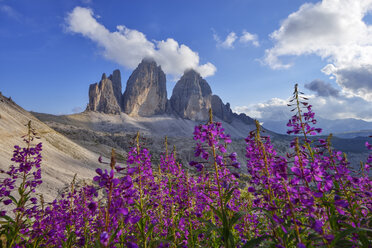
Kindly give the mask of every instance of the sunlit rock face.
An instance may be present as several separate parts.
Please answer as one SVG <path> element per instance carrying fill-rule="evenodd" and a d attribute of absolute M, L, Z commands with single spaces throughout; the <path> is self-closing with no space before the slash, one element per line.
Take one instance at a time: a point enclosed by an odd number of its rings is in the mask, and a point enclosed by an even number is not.
<path fill-rule="evenodd" d="M 192 69 L 187 70 L 175 86 L 170 100 L 167 99 L 166 79 L 166 75 L 153 59 L 146 58 L 138 65 L 129 78 L 126 85 L 125 91 L 122 95 L 121 75 L 119 70 L 116 70 L 108 77 L 103 73 L 100 83 L 90 84 L 89 93 L 89 103 L 87 107 L 87 111 L 93 111 L 111 114 L 120 114 L 121 111 L 131 116 L 139 116 L 148 117 L 156 115 L 175 115 L 181 118 L 197 121 L 205 121 L 209 119 L 209 109 L 212 108 L 213 115 L 226 122 L 231 123 L 234 116 L 230 108 L 230 103 L 224 104 L 220 97 L 216 95 L 212 95 L 212 90 L 206 80 L 201 77 L 199 73 Z"/>
<path fill-rule="evenodd" d="M 101 81 L 98 83 L 91 84 L 89 88 L 89 102 L 87 108 L 88 111 L 94 111 L 101 112 L 109 114 L 120 114 L 121 110 L 120 104 L 121 92 L 121 82 L 120 84 L 120 88 L 115 84 L 108 78 L 107 78 L 105 72 L 102 76 Z M 117 73 L 114 72 L 115 80 L 117 79 Z M 110 78 L 113 79 L 113 75 L 110 75 Z M 119 76 L 120 78 L 120 71 Z"/>
<path fill-rule="evenodd" d="M 167 100 L 166 81 L 166 77 L 160 66 L 157 65 L 156 62 L 150 59 L 144 59 L 133 72 L 127 82 L 126 89 L 122 98 L 122 107 L 125 113 L 131 116 L 149 116 L 163 114 L 166 112 Z"/>

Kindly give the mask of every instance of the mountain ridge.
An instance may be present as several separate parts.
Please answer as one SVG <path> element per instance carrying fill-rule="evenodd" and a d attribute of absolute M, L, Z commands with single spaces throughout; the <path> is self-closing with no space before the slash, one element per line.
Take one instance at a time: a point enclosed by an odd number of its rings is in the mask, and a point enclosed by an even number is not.
<path fill-rule="evenodd" d="M 183 75 L 176 83 L 173 89 L 171 97 L 167 99 L 166 80 L 166 75 L 154 60 L 145 57 L 132 73 L 127 81 L 124 93 L 118 91 L 122 88 L 120 71 L 116 70 L 107 78 L 104 73 L 99 83 L 91 84 L 89 90 L 89 102 L 85 111 L 92 111 L 110 114 L 116 114 L 125 113 L 131 116 L 135 116 L 148 117 L 160 115 L 177 116 L 184 119 L 199 121 L 206 121 L 209 117 L 209 109 L 212 108 L 213 115 L 228 123 L 232 123 L 234 119 L 239 119 L 249 125 L 253 125 L 255 120 L 244 114 L 237 114 L 232 112 L 229 102 L 225 104 L 219 96 L 213 94 L 210 86 L 206 80 L 201 77 L 199 73 L 192 69 L 186 70 Z"/>
<path fill-rule="evenodd" d="M 26 124 L 30 121 L 37 134 L 42 139 L 33 141 L 35 143 L 42 142 L 43 151 L 42 152 L 42 171 L 43 183 L 38 192 L 44 194 L 46 200 L 52 200 L 57 196 L 58 190 L 62 189 L 65 185 L 71 181 L 75 173 L 78 173 L 78 180 L 83 179 L 89 179 L 95 174 L 94 170 L 100 166 L 97 160 L 99 155 L 77 144 L 77 143 L 51 128 L 29 112 L 25 110 L 9 98 L 5 97 L 0 92 L 0 135 L 1 139 L 0 146 L 0 169 L 7 171 L 9 165 L 13 163 L 11 160 L 15 144 L 24 147 L 24 144 L 22 136 L 27 133 L 27 129 Z"/>
<path fill-rule="evenodd" d="M 316 126 L 320 127 L 324 131 L 322 131 L 321 135 L 327 135 L 332 132 L 336 136 L 343 138 L 366 137 L 372 135 L 372 122 L 367 122 L 367 121 L 350 118 L 343 119 L 331 120 L 317 116 L 316 115 L 317 122 Z M 282 119 L 284 120 L 273 120 L 261 119 L 263 127 L 280 134 L 286 134 L 287 129 L 286 123 L 289 121 Z"/>

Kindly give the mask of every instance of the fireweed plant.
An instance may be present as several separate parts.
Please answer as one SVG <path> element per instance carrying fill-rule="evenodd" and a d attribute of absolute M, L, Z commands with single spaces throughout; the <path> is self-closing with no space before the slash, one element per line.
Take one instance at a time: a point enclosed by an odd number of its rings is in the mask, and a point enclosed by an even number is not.
<path fill-rule="evenodd" d="M 332 148 L 331 135 L 325 139 L 312 136 L 322 131 L 315 127 L 316 120 L 311 107 L 296 85 L 290 105 L 294 114 L 288 122 L 288 134 L 295 134 L 285 157 L 279 155 L 258 123 L 246 139 L 246 167 L 241 167 L 236 153 L 227 148 L 232 139 L 225 133 L 221 123 L 213 121 L 212 110 L 208 123 L 195 127 L 194 138 L 196 142 L 195 159 L 186 166 L 179 163 L 175 147 L 170 152 L 166 137 L 164 143 L 165 148 L 158 164 L 153 164 L 150 152 L 137 134 L 126 160 L 117 163 L 114 149 L 110 161 L 103 161 L 102 156 L 98 159 L 103 168 L 98 169 L 91 183 L 78 183 L 75 176 L 68 191 L 50 203 L 44 202 L 42 195 L 36 195 L 35 190 L 41 183 L 41 143 L 35 145 L 36 134 L 29 121 L 27 134 L 23 136 L 25 147 L 15 146 L 11 165 L 8 171 L 1 171 L 0 182 L 0 247 L 126 247 L 130 248 L 173 247 L 372 247 L 372 186 L 370 168 L 372 164 L 372 152 L 358 171 L 354 171 L 343 153 Z M 371 151 L 372 145 L 367 142 L 365 147 Z"/>

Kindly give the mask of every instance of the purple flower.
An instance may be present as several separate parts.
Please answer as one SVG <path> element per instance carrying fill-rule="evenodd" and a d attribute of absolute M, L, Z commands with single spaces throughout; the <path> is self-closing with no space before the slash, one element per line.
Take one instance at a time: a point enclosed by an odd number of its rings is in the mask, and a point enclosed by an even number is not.
<path fill-rule="evenodd" d="M 238 153 L 234 152 L 230 154 L 229 157 L 231 160 L 232 161 L 236 161 L 237 159 L 237 154 Z"/>
<path fill-rule="evenodd" d="M 8 200 L 3 201 L 4 205 L 8 205 L 13 202 L 12 201 L 11 199 L 10 199 L 6 199 Z"/>
<path fill-rule="evenodd" d="M 298 243 L 297 247 L 300 248 L 306 248 L 306 246 L 302 243 Z"/>
<path fill-rule="evenodd" d="M 315 220 L 312 225 L 311 228 L 313 229 L 320 234 L 323 234 L 323 223 L 321 221 L 317 220 Z"/>
<path fill-rule="evenodd" d="M 138 248 L 139 247 L 136 243 L 132 242 L 127 242 L 126 244 L 128 248 Z"/>
<path fill-rule="evenodd" d="M 256 190 L 254 187 L 248 187 L 248 192 L 254 193 Z"/>
<path fill-rule="evenodd" d="M 95 202 L 90 202 L 88 205 L 88 209 L 93 212 L 97 209 L 97 203 Z"/>
<path fill-rule="evenodd" d="M 202 171 L 203 167 L 204 169 L 204 165 L 199 163 L 200 164 L 195 165 L 195 169 L 196 167 L 199 172 Z"/>
<path fill-rule="evenodd" d="M 330 234 L 326 235 L 324 235 L 324 237 L 328 242 L 332 242 L 334 239 L 334 235 Z"/>
<path fill-rule="evenodd" d="M 105 231 L 101 233 L 100 236 L 100 243 L 105 246 L 109 245 L 108 244 L 109 238 L 109 234 Z"/>
<path fill-rule="evenodd" d="M 194 166 L 198 164 L 198 162 L 194 161 L 190 161 L 189 164 L 190 166 Z"/>
<path fill-rule="evenodd" d="M 232 176 L 233 174 L 236 178 L 240 178 L 240 174 L 236 172 L 232 172 Z"/>
<path fill-rule="evenodd" d="M 239 169 L 240 167 L 240 163 L 236 162 L 232 163 L 232 166 L 235 168 Z"/>
<path fill-rule="evenodd" d="M 127 216 L 128 214 L 128 208 L 120 208 L 119 211 L 122 215 Z"/>

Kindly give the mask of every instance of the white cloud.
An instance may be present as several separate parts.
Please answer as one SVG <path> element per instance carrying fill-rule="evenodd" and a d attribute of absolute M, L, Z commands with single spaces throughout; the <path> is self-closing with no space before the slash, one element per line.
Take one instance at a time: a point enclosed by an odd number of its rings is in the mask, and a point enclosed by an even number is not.
<path fill-rule="evenodd" d="M 283 119 L 281 118 L 287 119 L 291 116 L 289 112 L 287 106 L 288 101 L 289 103 L 289 99 L 288 99 L 273 98 L 265 102 L 253 104 L 246 106 L 238 106 L 234 108 L 233 109 L 234 112 L 240 113 L 244 113 L 253 118 L 262 119 Z"/>
<path fill-rule="evenodd" d="M 256 34 L 252 34 L 244 30 L 242 33 L 242 35 L 239 40 L 242 43 L 247 43 L 252 42 L 253 45 L 257 47 L 259 46 L 258 37 Z"/>
<path fill-rule="evenodd" d="M 234 43 L 237 41 L 241 42 L 239 43 L 244 43 L 246 44 L 251 42 L 255 47 L 259 46 L 258 36 L 256 34 L 252 34 L 244 30 L 243 30 L 242 34 L 240 37 L 234 32 L 230 32 L 226 37 L 224 41 L 222 41 L 218 35 L 214 32 L 213 37 L 217 44 L 215 45 L 218 47 L 224 48 L 226 49 L 230 49 L 234 48 Z"/>
<path fill-rule="evenodd" d="M 230 32 L 227 36 L 225 40 L 220 44 L 223 48 L 232 48 L 234 47 L 233 44 L 236 40 L 238 38 L 235 32 Z"/>
<path fill-rule="evenodd" d="M 107 59 L 112 60 L 128 68 L 133 69 L 140 63 L 143 58 L 148 57 L 154 58 L 157 63 L 161 65 L 165 73 L 169 74 L 175 77 L 182 75 L 185 70 L 193 68 L 199 72 L 203 77 L 212 76 L 216 71 L 216 67 L 210 63 L 199 65 L 199 57 L 198 53 L 193 51 L 187 46 L 183 44 L 179 45 L 178 42 L 171 38 L 160 41 L 149 41 L 142 32 L 128 28 L 122 25 L 117 26 L 117 31 L 111 32 L 104 26 L 97 21 L 92 10 L 88 8 L 76 7 L 66 16 L 67 30 L 75 33 L 79 33 L 97 43 L 103 50 L 103 54 Z"/>
<path fill-rule="evenodd" d="M 355 97 L 339 96 L 335 97 L 331 96 L 307 95 L 305 96 L 310 99 L 308 102 L 313 106 L 313 110 L 317 116 L 327 119 L 338 119 L 351 118 L 362 119 L 368 121 L 372 121 L 372 105 L 360 97 Z M 252 104 L 247 106 L 240 106 L 233 108 L 233 111 L 240 113 L 245 113 L 251 117 L 263 120 L 288 120 L 293 113 L 290 111 L 293 107 L 288 107 L 289 99 L 274 98 L 263 103 Z"/>
<path fill-rule="evenodd" d="M 307 3 L 301 6 L 298 11 L 291 14 L 281 23 L 281 27 L 270 35 L 275 43 L 273 47 L 265 51 L 265 56 L 264 61 L 270 66 L 275 69 L 288 68 L 293 64 L 289 63 L 284 63 L 280 60 L 285 56 L 297 56 L 310 54 L 314 54 L 326 60 L 329 64 L 323 68 L 323 72 L 335 77 L 337 82 L 345 94 L 362 97 L 366 101 L 372 101 L 372 77 L 366 77 L 372 74 L 372 26 L 365 23 L 363 19 L 372 9 L 372 0 L 324 0 L 315 4 Z"/>
<path fill-rule="evenodd" d="M 234 48 L 234 43 L 238 38 L 235 32 L 230 32 L 227 36 L 224 41 L 221 41 L 220 37 L 215 33 L 213 35 L 214 39 L 217 43 L 217 45 L 215 46 L 227 49 L 231 49 Z"/>

